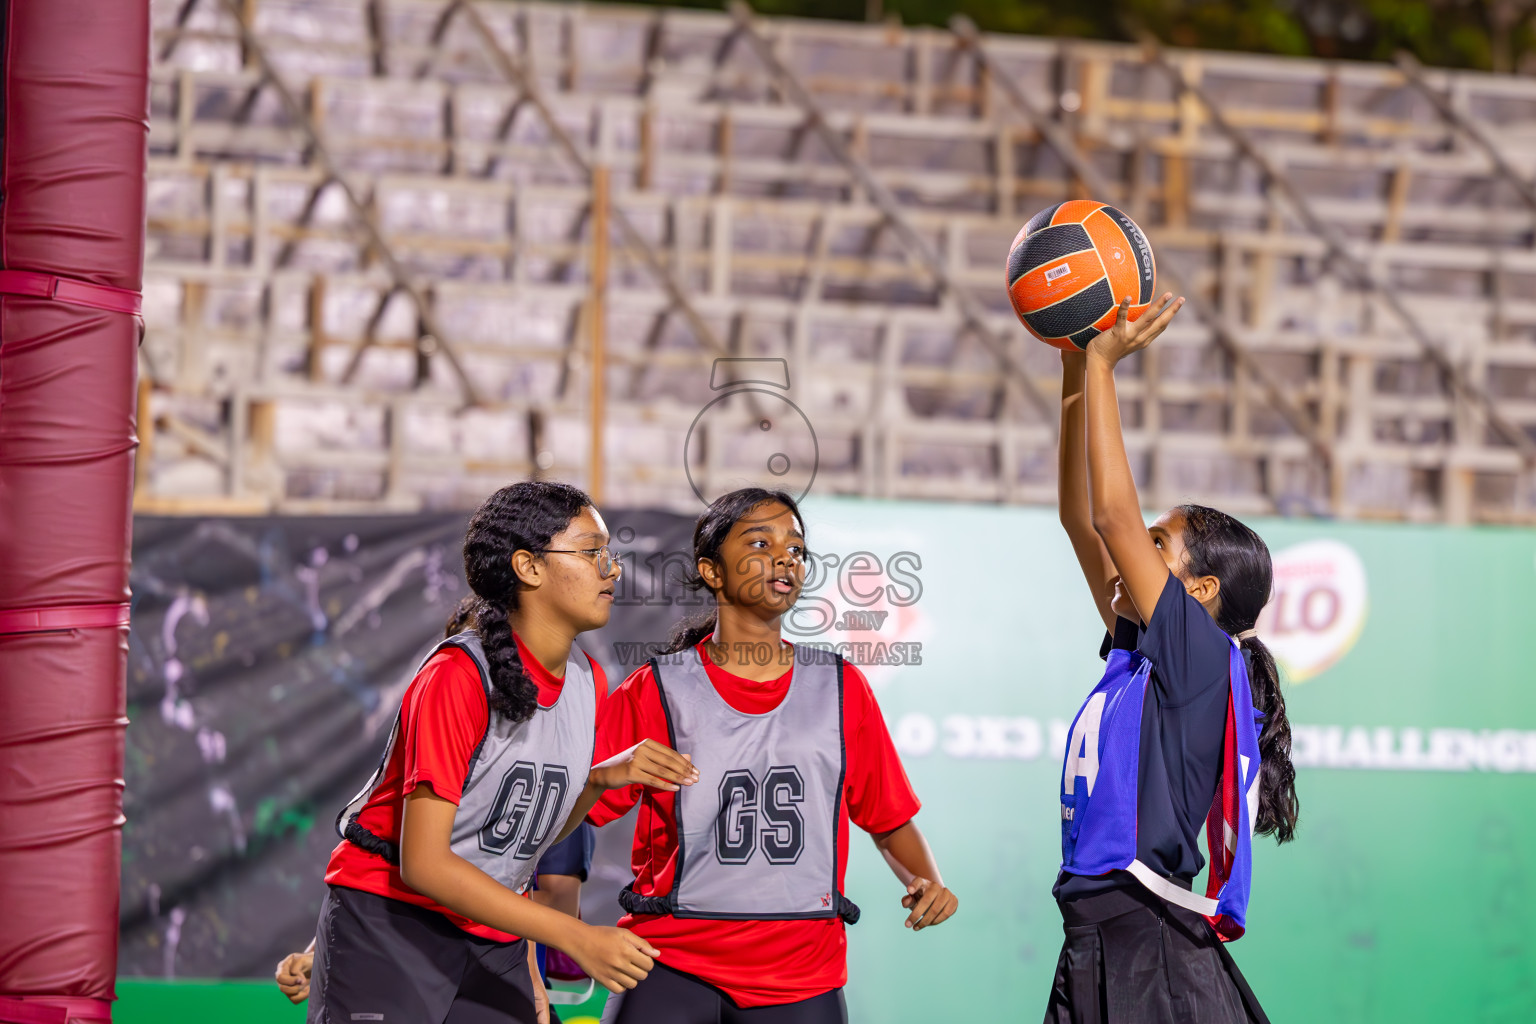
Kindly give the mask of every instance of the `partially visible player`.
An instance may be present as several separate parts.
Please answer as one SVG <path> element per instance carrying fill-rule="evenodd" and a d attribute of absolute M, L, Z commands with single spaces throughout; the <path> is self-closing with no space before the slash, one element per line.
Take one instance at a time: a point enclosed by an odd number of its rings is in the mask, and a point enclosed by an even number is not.
<path fill-rule="evenodd" d="M 499 489 L 472 516 L 464 544 L 465 577 L 477 597 L 473 629 L 444 640 L 423 664 L 407 691 L 379 769 L 337 820 L 343 839 L 332 853 L 314 952 L 309 1021 L 395 1020 L 469 1024 L 546 1024 L 549 1015 L 531 961 L 530 939 L 563 949 L 605 987 L 618 992 L 646 976 L 660 950 L 625 929 L 591 927 L 524 896 L 540 854 L 574 828 L 604 789 L 635 784 L 680 789 L 695 777 L 686 759 L 659 744 L 640 744 L 594 766 L 597 714 L 607 686 L 595 662 L 573 650 L 575 636 L 608 622 L 618 571 L 602 518 L 580 489 L 552 482 L 523 482 Z"/>
<path fill-rule="evenodd" d="M 583 820 L 574 832 L 556 844 L 541 858 L 531 899 L 573 917 L 580 918 L 580 892 L 589 872 L 593 850 L 593 827 Z M 315 944 L 314 938 L 303 952 L 290 954 L 280 961 L 275 972 L 275 980 L 282 993 L 295 1005 L 305 1002 L 309 995 Z M 566 981 L 581 978 L 586 975 L 566 953 L 538 945 L 538 973 L 543 977 L 554 976 Z M 460 631 L 463 623 L 450 620 L 449 636 Z M 558 1019 L 552 1007 L 549 1011 L 550 1024 L 556 1024 Z M 555 961 L 552 966 L 546 966 L 546 959 Z"/>
<path fill-rule="evenodd" d="M 638 670 L 610 697 L 601 734 L 612 750 L 646 740 L 687 750 L 701 774 L 699 784 L 681 792 L 629 787 L 608 792 L 590 817 L 597 825 L 612 821 L 640 802 L 632 859 L 635 878 L 619 899 L 629 914 L 619 923 L 666 951 L 666 958 L 637 987 L 608 1001 L 604 1024 L 841 1024 L 847 1019 L 842 989 L 847 977 L 845 928 L 860 912 L 842 893 L 851 822 L 869 833 L 901 882 L 907 927 L 919 931 L 948 919 L 957 906 L 914 819 L 919 807 L 869 685 L 857 668 L 821 651 L 783 642 L 781 624 L 799 597 L 806 569 L 805 530 L 795 501 L 785 493 L 748 487 L 717 499 L 695 525 L 693 587 L 710 593 L 717 610 L 679 624 L 665 654 Z"/>
<path fill-rule="evenodd" d="M 296 1005 L 306 1001 L 309 994 L 314 956 L 315 940 L 312 940 L 303 952 L 290 954 L 280 961 L 275 972 L 276 983 L 285 996 Z"/>
<path fill-rule="evenodd" d="M 574 831 L 544 854 L 537 871 L 531 897 L 544 905 L 581 920 L 581 890 L 589 875 L 595 847 L 595 828 L 583 819 Z M 547 992 L 549 979 L 565 981 L 588 981 L 588 976 L 566 953 L 542 944 L 536 944 L 536 968 Z M 559 1024 L 559 1016 L 551 1004 L 549 1011 L 550 1024 Z"/>
<path fill-rule="evenodd" d="M 589 874 L 594 844 L 593 827 L 583 820 L 574 832 L 556 844 L 541 858 L 531 898 L 543 905 L 579 919 L 581 887 Z M 280 990 L 295 1005 L 305 1002 L 309 995 L 315 944 L 314 938 L 303 952 L 290 954 L 280 961 L 275 972 L 275 980 Z M 546 980 L 551 976 L 567 981 L 585 978 L 585 973 L 567 954 L 540 944 L 537 948 L 538 973 Z M 464 623 L 450 620 L 449 636 L 460 631 Z M 550 1024 L 558 1024 L 558 1015 L 551 1007 L 548 1011 Z"/>
<path fill-rule="evenodd" d="M 1107 671 L 1072 723 L 1061 782 L 1063 865 L 1054 889 L 1064 921 L 1065 938 L 1045 1016 L 1048 1024 L 1266 1021 L 1263 1011 L 1223 945 L 1245 930 L 1253 833 L 1291 840 L 1298 813 L 1290 751 L 1290 729 L 1273 659 L 1253 630 L 1270 594 L 1272 570 L 1268 548 L 1254 531 L 1216 509 L 1193 505 L 1175 507 L 1146 527 L 1124 445 L 1114 378 L 1115 365 L 1159 336 L 1183 303 L 1166 293 L 1154 314 L 1127 325 L 1124 303 L 1115 327 L 1091 340 L 1086 353 L 1064 352 L 1059 486 L 1060 514 L 1105 625 Z M 1202 823 L 1213 858 L 1204 896 L 1192 888 L 1205 860 L 1198 847 Z"/>

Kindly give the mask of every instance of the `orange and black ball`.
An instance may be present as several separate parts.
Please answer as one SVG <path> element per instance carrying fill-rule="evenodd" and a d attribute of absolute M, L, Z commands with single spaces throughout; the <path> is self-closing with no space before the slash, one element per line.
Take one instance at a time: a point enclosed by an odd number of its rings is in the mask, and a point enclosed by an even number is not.
<path fill-rule="evenodd" d="M 1152 249 L 1144 233 L 1126 214 L 1105 203 L 1075 199 L 1041 210 L 1020 230 L 1011 247 L 1006 267 L 1009 298 L 1022 323 L 1039 339 L 1057 348 L 1083 350 L 1096 335 L 1114 325 L 1119 299 L 1130 296 L 1128 320 L 1135 321 L 1149 308 L 1155 293 L 1156 271 Z"/>

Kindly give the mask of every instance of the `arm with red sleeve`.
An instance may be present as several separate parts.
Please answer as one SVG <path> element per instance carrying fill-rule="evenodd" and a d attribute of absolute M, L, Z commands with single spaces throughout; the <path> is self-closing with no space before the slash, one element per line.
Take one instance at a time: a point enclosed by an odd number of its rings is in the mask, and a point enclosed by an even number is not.
<path fill-rule="evenodd" d="M 680 754 L 665 743 L 669 738 L 664 727 L 660 731 L 643 729 L 635 703 L 635 680 L 638 670 L 613 694 L 600 703 L 594 747 L 594 764 L 585 787 L 560 836 L 568 835 L 585 818 L 592 817 L 594 825 L 599 826 L 620 816 L 636 802 L 645 786 L 670 793 L 697 782 L 698 772 L 687 755 Z M 601 802 L 619 809 L 617 814 L 590 813 Z M 650 674 L 648 666 L 639 671 Z"/>
<path fill-rule="evenodd" d="M 461 798 L 471 757 L 485 735 L 490 714 L 484 688 L 467 655 L 449 650 L 430 659 L 407 694 L 401 713 L 401 737 L 404 742 L 402 795 L 408 796 L 421 785 L 428 785 L 440 797 L 456 805 Z"/>
<path fill-rule="evenodd" d="M 671 741 L 658 691 L 653 683 L 651 667 L 647 664 L 638 668 L 609 696 L 600 713 L 594 759 L 601 762 L 648 740 L 664 745 Z M 644 789 L 640 784 L 609 790 L 599 796 L 587 815 L 587 821 L 600 828 L 621 818 L 641 799 Z"/>
<path fill-rule="evenodd" d="M 849 739 L 847 797 L 850 820 L 871 834 L 874 843 L 906 889 L 901 905 L 910 912 L 904 926 L 917 930 L 944 922 L 955 913 L 959 900 L 943 884 L 931 850 L 913 818 L 920 806 L 899 758 L 871 688 L 862 673 L 852 665 L 844 665 L 845 735 Z"/>

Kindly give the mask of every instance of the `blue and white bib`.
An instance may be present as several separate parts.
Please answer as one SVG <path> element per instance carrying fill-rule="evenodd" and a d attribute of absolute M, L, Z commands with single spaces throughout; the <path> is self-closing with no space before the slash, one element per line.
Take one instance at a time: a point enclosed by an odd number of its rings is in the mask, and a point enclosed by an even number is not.
<path fill-rule="evenodd" d="M 1258 746 L 1261 716 L 1254 711 L 1247 668 L 1240 648 L 1234 640 L 1229 656 L 1230 691 L 1221 772 L 1206 826 L 1210 861 L 1206 896 L 1185 889 L 1140 860 L 1137 856 L 1139 759 L 1143 706 L 1154 665 L 1137 651 L 1110 650 L 1105 673 L 1074 719 L 1065 753 L 1061 799 L 1063 872 L 1092 877 L 1123 869 L 1160 898 L 1205 916 L 1225 941 L 1243 934 L 1251 877 L 1251 840 L 1257 812 L 1260 760 Z"/>

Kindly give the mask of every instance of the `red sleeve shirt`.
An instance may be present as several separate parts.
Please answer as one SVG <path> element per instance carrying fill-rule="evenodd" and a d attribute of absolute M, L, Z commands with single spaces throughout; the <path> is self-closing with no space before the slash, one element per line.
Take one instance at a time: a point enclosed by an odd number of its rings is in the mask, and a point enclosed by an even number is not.
<path fill-rule="evenodd" d="M 721 988 L 741 1007 L 775 1005 L 807 999 L 847 983 L 845 926 L 840 919 L 747 921 L 710 920 L 638 915 L 619 921 L 663 951 L 663 962 Z M 906 824 L 921 807 L 905 773 L 867 679 L 853 665 L 846 665 L 844 673 L 844 728 L 847 768 L 837 840 L 839 888 L 844 885 L 850 820 L 868 833 L 886 832 Z M 598 826 L 614 821 L 640 802 L 632 855 L 636 893 L 663 896 L 671 890 L 677 854 L 675 801 L 674 794 L 637 786 L 607 792 L 587 818 Z M 610 698 L 598 728 L 598 762 L 647 738 L 669 744 L 665 715 L 649 665 L 634 672 Z M 794 668 L 775 680 L 759 682 L 737 676 L 713 664 L 699 647 L 708 675 L 723 699 L 742 713 L 763 714 L 778 706 L 787 692 Z"/>
<path fill-rule="evenodd" d="M 471 757 L 489 725 L 489 705 L 478 671 L 467 653 L 450 647 L 433 656 L 411 682 L 402 700 L 397 736 L 380 779 L 360 813 L 359 823 L 377 836 L 398 845 L 405 796 L 422 784 L 428 784 L 436 795 L 457 805 L 462 795 Z M 498 942 L 515 941 L 516 937 L 481 924 L 448 909 L 404 885 L 398 866 L 343 839 L 332 852 L 325 877 L 326 883 L 356 889 L 438 911 L 466 932 Z M 514 634 L 525 671 L 536 684 L 540 706 L 551 707 L 559 697 L 565 681 L 548 672 Z M 589 658 L 594 675 L 599 714 L 607 702 L 607 681 L 599 663 Z"/>

